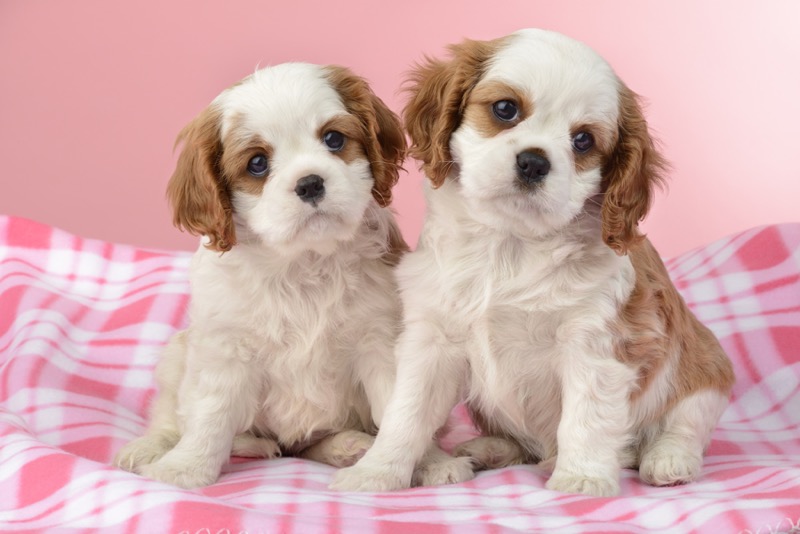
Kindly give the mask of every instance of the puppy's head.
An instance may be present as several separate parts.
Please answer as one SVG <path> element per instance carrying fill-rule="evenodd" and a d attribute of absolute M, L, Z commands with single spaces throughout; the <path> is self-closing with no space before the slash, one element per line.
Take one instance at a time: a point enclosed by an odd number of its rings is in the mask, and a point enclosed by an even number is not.
<path fill-rule="evenodd" d="M 620 255 L 640 237 L 636 226 L 649 210 L 654 185 L 659 183 L 663 161 L 656 151 L 635 95 L 618 79 L 608 64 L 587 46 L 556 33 L 539 30 L 524 30 L 494 41 L 467 41 L 450 47 L 451 57 L 448 61 L 429 60 L 412 71 L 409 102 L 403 113 L 412 141 L 410 153 L 419 159 L 434 187 L 439 187 L 448 179 L 458 181 L 458 190 L 470 205 L 473 214 L 488 225 L 542 235 L 560 229 L 600 201 L 603 240 Z"/>
<path fill-rule="evenodd" d="M 370 203 L 387 206 L 407 147 L 399 120 L 374 93 L 364 80 L 342 67 L 291 63 L 262 69 L 222 93 L 178 135 L 183 147 L 167 190 L 177 227 L 208 238 L 207 247 L 226 252 L 246 233 L 279 250 L 329 249 L 333 243 L 352 239 Z"/>

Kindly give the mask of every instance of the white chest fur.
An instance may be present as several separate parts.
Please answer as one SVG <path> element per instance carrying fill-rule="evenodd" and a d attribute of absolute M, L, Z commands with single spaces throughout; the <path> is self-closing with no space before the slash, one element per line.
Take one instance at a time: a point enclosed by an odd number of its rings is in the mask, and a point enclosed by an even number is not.
<path fill-rule="evenodd" d="M 598 358 L 609 357 L 610 333 L 607 328 L 631 293 L 635 274 L 628 258 L 617 256 L 602 243 L 596 221 L 575 221 L 573 227 L 548 237 L 528 238 L 487 228 L 468 217 L 452 197 L 436 194 L 418 251 L 405 258 L 397 272 L 407 311 L 421 319 L 438 315 L 449 340 L 460 345 L 469 365 L 464 394 L 471 408 L 498 427 L 498 431 L 513 435 L 536 456 L 547 457 L 555 453 L 557 428 L 561 412 L 561 377 L 570 370 L 570 352 L 596 352 Z"/>
<path fill-rule="evenodd" d="M 306 441 L 314 432 L 328 432 L 369 422 L 369 412 L 363 397 L 363 390 L 353 377 L 363 341 L 375 330 L 390 336 L 399 312 L 391 291 L 385 290 L 394 284 L 389 266 L 358 251 L 340 251 L 328 257 L 308 253 L 289 261 L 284 257 L 273 257 L 262 250 L 240 246 L 221 257 L 213 252 L 198 251 L 193 268 L 193 296 L 191 308 L 191 337 L 199 343 L 207 334 L 221 335 L 242 349 L 236 353 L 252 360 L 249 365 L 261 386 L 249 425 L 289 446 Z M 207 366 L 205 359 L 215 356 L 194 349 L 186 365 Z M 384 341 L 390 348 L 392 339 Z M 368 300 L 363 295 L 375 295 Z"/>

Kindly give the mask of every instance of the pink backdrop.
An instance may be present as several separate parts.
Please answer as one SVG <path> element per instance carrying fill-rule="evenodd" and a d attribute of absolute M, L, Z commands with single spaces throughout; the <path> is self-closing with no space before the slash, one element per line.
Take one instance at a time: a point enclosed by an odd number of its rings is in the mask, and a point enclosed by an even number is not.
<path fill-rule="evenodd" d="M 354 0 L 269 2 L 245 0 L 219 2 L 159 1 L 118 2 L 1 0 L 0 9 L 0 212 L 28 217 L 90 237 L 159 248 L 194 248 L 196 240 L 172 228 L 163 190 L 176 159 L 171 150 L 176 133 L 221 90 L 260 66 L 291 60 L 345 64 L 371 80 L 376 92 L 398 111 L 404 99 L 398 91 L 404 71 L 424 54 L 440 55 L 443 45 L 466 38 L 492 38 L 529 25 L 554 29 L 589 43 L 609 60 L 629 86 L 649 99 L 648 116 L 673 167 L 669 191 L 660 195 L 644 227 L 665 257 L 753 225 L 800 219 L 800 173 L 796 164 L 800 148 L 800 2 L 785 0 L 563 2 L 522 0 L 460 1 L 405 0 L 392 3 Z M 421 178 L 412 160 L 396 194 L 396 206 L 406 238 L 415 243 L 422 221 Z"/>

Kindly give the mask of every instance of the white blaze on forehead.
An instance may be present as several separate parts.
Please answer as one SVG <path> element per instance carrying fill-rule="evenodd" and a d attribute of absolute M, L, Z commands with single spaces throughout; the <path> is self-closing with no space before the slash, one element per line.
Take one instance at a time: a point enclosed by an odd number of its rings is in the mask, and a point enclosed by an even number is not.
<path fill-rule="evenodd" d="M 325 69 L 317 65 L 302 63 L 286 63 L 259 70 L 236 85 L 223 92 L 213 102 L 223 110 L 222 135 L 224 139 L 233 125 L 233 117 L 237 119 L 236 125 L 253 134 L 257 134 L 267 139 L 279 139 L 293 132 L 312 132 L 334 116 L 346 113 L 346 109 L 338 92 L 328 82 Z"/>
<path fill-rule="evenodd" d="M 558 33 L 535 29 L 526 29 L 512 34 L 507 42 L 490 61 L 483 81 L 501 81 L 526 92 L 534 107 L 534 114 L 556 115 L 574 121 L 599 121 L 615 123 L 618 115 L 619 91 L 620 86 L 618 78 L 606 61 L 587 45 Z"/>

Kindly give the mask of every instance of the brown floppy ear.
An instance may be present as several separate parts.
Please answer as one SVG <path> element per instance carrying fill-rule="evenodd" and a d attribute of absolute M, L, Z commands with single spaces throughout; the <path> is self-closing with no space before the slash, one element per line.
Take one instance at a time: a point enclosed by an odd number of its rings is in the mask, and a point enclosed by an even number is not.
<path fill-rule="evenodd" d="M 399 179 L 399 170 L 407 152 L 407 141 L 399 117 L 384 104 L 382 100 L 373 94 L 371 97 L 377 125 L 377 133 L 372 148 L 368 149 L 370 162 L 378 161 L 379 165 L 373 164 L 373 174 L 375 178 L 375 184 L 372 191 L 377 202 L 383 207 L 388 206 L 392 198 L 392 189 Z"/>
<path fill-rule="evenodd" d="M 362 141 L 374 180 L 372 191 L 373 196 L 380 206 L 385 207 L 390 204 L 392 197 L 392 189 L 399 179 L 399 171 L 407 150 L 407 142 L 398 116 L 387 107 L 380 98 L 375 95 L 366 81 L 346 68 L 338 66 L 329 66 L 327 69 L 329 81 L 340 94 L 347 110 L 360 120 L 363 132 Z"/>
<path fill-rule="evenodd" d="M 206 235 L 209 240 L 207 248 L 223 252 L 230 250 L 236 242 L 235 232 L 232 217 L 232 207 L 227 187 L 222 178 L 219 163 L 222 151 L 220 127 L 221 113 L 209 107 L 183 129 L 176 140 L 176 145 L 183 144 L 176 168 L 168 184 L 167 196 L 173 208 L 173 221 L 174 225 L 195 235 Z"/>
<path fill-rule="evenodd" d="M 629 249 L 645 237 L 638 230 L 638 224 L 646 215 L 650 208 L 655 188 L 664 184 L 662 173 L 667 169 L 667 164 L 656 148 L 655 143 L 649 132 L 637 95 L 621 83 L 620 95 L 617 143 L 603 170 L 603 200 L 601 212 L 603 241 L 619 255 L 625 255 Z"/>
<path fill-rule="evenodd" d="M 422 169 L 435 188 L 441 187 L 454 164 L 450 150 L 450 137 L 460 124 L 469 93 L 481 78 L 485 64 L 502 43 L 502 39 L 490 41 L 467 41 L 448 47 L 452 57 L 449 61 L 436 60 L 427 58 L 410 72 L 406 90 L 411 96 L 403 112 L 404 124 L 411 138 L 410 154 L 423 162 Z"/>

